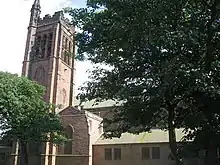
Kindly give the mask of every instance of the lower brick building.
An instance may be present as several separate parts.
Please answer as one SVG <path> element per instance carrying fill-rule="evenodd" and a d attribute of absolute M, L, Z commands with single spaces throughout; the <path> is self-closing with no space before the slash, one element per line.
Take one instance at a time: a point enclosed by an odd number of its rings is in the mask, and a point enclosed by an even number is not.
<path fill-rule="evenodd" d="M 121 138 L 105 139 L 102 138 L 103 129 L 102 126 L 102 117 L 111 116 L 111 110 L 113 109 L 114 101 L 106 101 L 94 106 L 94 101 L 86 102 L 83 107 L 75 105 L 79 104 L 74 100 L 75 96 L 74 91 L 75 85 L 74 81 L 75 73 L 75 63 L 74 59 L 75 51 L 75 46 L 74 39 L 75 29 L 64 16 L 63 12 L 59 11 L 54 13 L 52 16 L 46 14 L 42 19 L 41 14 L 40 0 L 34 0 L 34 4 L 32 5 L 26 45 L 22 70 L 22 75 L 44 86 L 46 89 L 44 100 L 58 106 L 57 113 L 60 115 L 66 134 L 71 141 L 62 145 L 56 146 L 50 143 L 42 144 L 29 144 L 28 149 L 28 153 L 29 165 L 131 165 L 135 164 L 140 165 L 171 165 L 173 161 L 169 159 L 169 152 L 168 137 L 167 133 L 160 130 L 154 131 L 151 133 L 144 133 L 139 135 L 123 134 Z M 12 144 L 11 140 L 7 141 L 2 140 L 0 147 L 0 165 L 19 165 L 19 144 L 14 140 Z M 188 161 L 187 165 L 203 165 L 196 159 Z M 182 136 L 181 132 L 177 131 L 177 136 Z"/>
<path fill-rule="evenodd" d="M 171 158 L 171 153 L 169 145 L 169 139 L 168 132 L 157 129 L 152 129 L 151 132 L 144 132 L 137 135 L 126 133 L 122 134 L 120 138 L 107 139 L 100 137 L 93 146 L 93 165 L 135 165 L 133 164 L 142 165 L 175 165 L 173 160 Z M 183 160 L 185 165 L 203 165 L 203 160 L 196 157 L 192 157 L 190 158 L 188 157 Z M 177 142 L 180 142 L 184 134 L 182 129 L 176 129 Z"/>
<path fill-rule="evenodd" d="M 52 165 L 135 165 L 133 164 L 142 165 L 174 165 L 174 162 L 171 158 L 171 153 L 169 145 L 169 137 L 167 131 L 156 129 L 152 129 L 151 132 L 144 132 L 137 135 L 127 133 L 123 133 L 120 138 L 105 139 L 102 135 L 103 132 L 101 122 L 102 118 L 88 111 L 78 109 L 73 107 L 69 107 L 60 112 L 60 116 L 68 138 L 72 140 L 62 145 L 55 146 L 55 151 L 53 154 L 45 154 L 45 147 L 30 146 L 28 151 L 29 161 L 29 165 L 45 165 L 45 163 Z M 15 144 L 11 146 L 0 146 L 0 165 L 19 165 L 19 158 L 18 151 Z M 183 159 L 185 165 L 204 165 L 204 155 L 200 155 L 200 157 L 187 157 Z M 182 137 L 184 136 L 183 129 L 176 129 L 176 138 L 177 142 L 181 142 Z M 102 110 L 102 108 L 94 107 L 98 110 Z M 49 148 L 51 151 L 50 147 L 54 147 L 52 144 Z M 42 150 L 39 152 L 39 147 Z"/>

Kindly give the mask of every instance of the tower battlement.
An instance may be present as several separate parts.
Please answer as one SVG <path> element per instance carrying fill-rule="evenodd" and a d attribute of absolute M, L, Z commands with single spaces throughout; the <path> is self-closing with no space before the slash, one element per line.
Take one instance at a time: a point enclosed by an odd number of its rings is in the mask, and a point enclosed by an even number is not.
<path fill-rule="evenodd" d="M 38 22 L 38 26 L 46 25 L 60 22 L 61 23 L 68 28 L 71 28 L 69 29 L 74 30 L 73 26 L 71 25 L 69 20 L 65 17 L 63 11 L 59 11 L 55 12 L 52 16 L 50 14 L 46 14 L 43 18 L 39 18 Z"/>
<path fill-rule="evenodd" d="M 52 23 L 65 20 L 64 15 L 62 11 L 58 11 L 57 13 L 56 11 L 52 17 L 50 14 L 46 14 L 44 17 L 39 19 L 38 23 L 39 25 L 44 24 Z"/>

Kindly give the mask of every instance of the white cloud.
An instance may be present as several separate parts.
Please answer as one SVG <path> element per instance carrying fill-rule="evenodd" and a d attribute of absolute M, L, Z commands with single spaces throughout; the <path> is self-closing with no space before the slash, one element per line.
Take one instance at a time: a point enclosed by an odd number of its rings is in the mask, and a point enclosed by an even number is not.
<path fill-rule="evenodd" d="M 20 74 L 21 72 L 23 58 L 24 54 L 26 38 L 27 30 L 28 25 L 30 16 L 30 10 L 34 0 L 0 0 L 0 16 L 1 20 L 0 33 L 0 71 L 6 71 Z M 56 11 L 68 6 L 77 7 L 81 7 L 83 1 L 85 5 L 85 0 L 45 0 L 41 0 L 42 15 L 48 14 L 52 14 Z M 86 70 L 92 67 L 89 62 L 77 62 L 76 67 L 76 86 L 80 85 L 87 80 Z"/>

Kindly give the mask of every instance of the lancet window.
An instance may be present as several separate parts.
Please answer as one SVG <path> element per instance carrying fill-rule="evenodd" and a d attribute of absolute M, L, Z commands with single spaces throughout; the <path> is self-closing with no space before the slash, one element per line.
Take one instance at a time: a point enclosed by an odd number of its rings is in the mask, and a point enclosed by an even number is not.
<path fill-rule="evenodd" d="M 50 57 L 51 55 L 52 41 L 53 37 L 53 33 L 50 33 L 48 37 L 48 41 L 47 50 L 47 57 Z"/>
<path fill-rule="evenodd" d="M 71 55 L 72 51 L 71 46 L 72 45 L 70 40 L 66 37 L 64 35 L 62 42 L 62 53 L 61 57 L 66 64 L 70 65 L 71 63 L 70 58 L 71 60 Z"/>
<path fill-rule="evenodd" d="M 51 56 L 52 48 L 53 33 L 48 33 L 50 34 L 39 34 L 36 39 L 35 46 L 35 54 L 33 60 L 34 58 L 34 60 L 47 58 Z"/>
<path fill-rule="evenodd" d="M 65 129 L 65 133 L 68 139 L 68 140 L 69 141 L 65 142 L 64 147 L 64 154 L 72 154 L 72 150 L 73 146 L 72 147 L 73 137 L 74 129 L 72 125 L 68 125 Z"/>

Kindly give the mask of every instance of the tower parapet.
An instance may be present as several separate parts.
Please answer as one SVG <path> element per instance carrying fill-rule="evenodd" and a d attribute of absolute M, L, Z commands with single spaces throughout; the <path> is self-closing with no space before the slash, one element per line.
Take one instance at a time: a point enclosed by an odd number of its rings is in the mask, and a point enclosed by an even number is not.
<path fill-rule="evenodd" d="M 65 27 L 70 29 L 70 30 L 74 31 L 74 29 L 72 25 L 70 23 L 68 19 L 64 17 L 64 15 L 63 11 L 58 11 L 56 12 L 52 15 L 52 16 L 48 14 L 47 14 L 42 18 L 39 19 L 38 24 L 39 28 L 41 26 L 43 26 L 56 23 L 60 23 L 65 26 Z"/>

